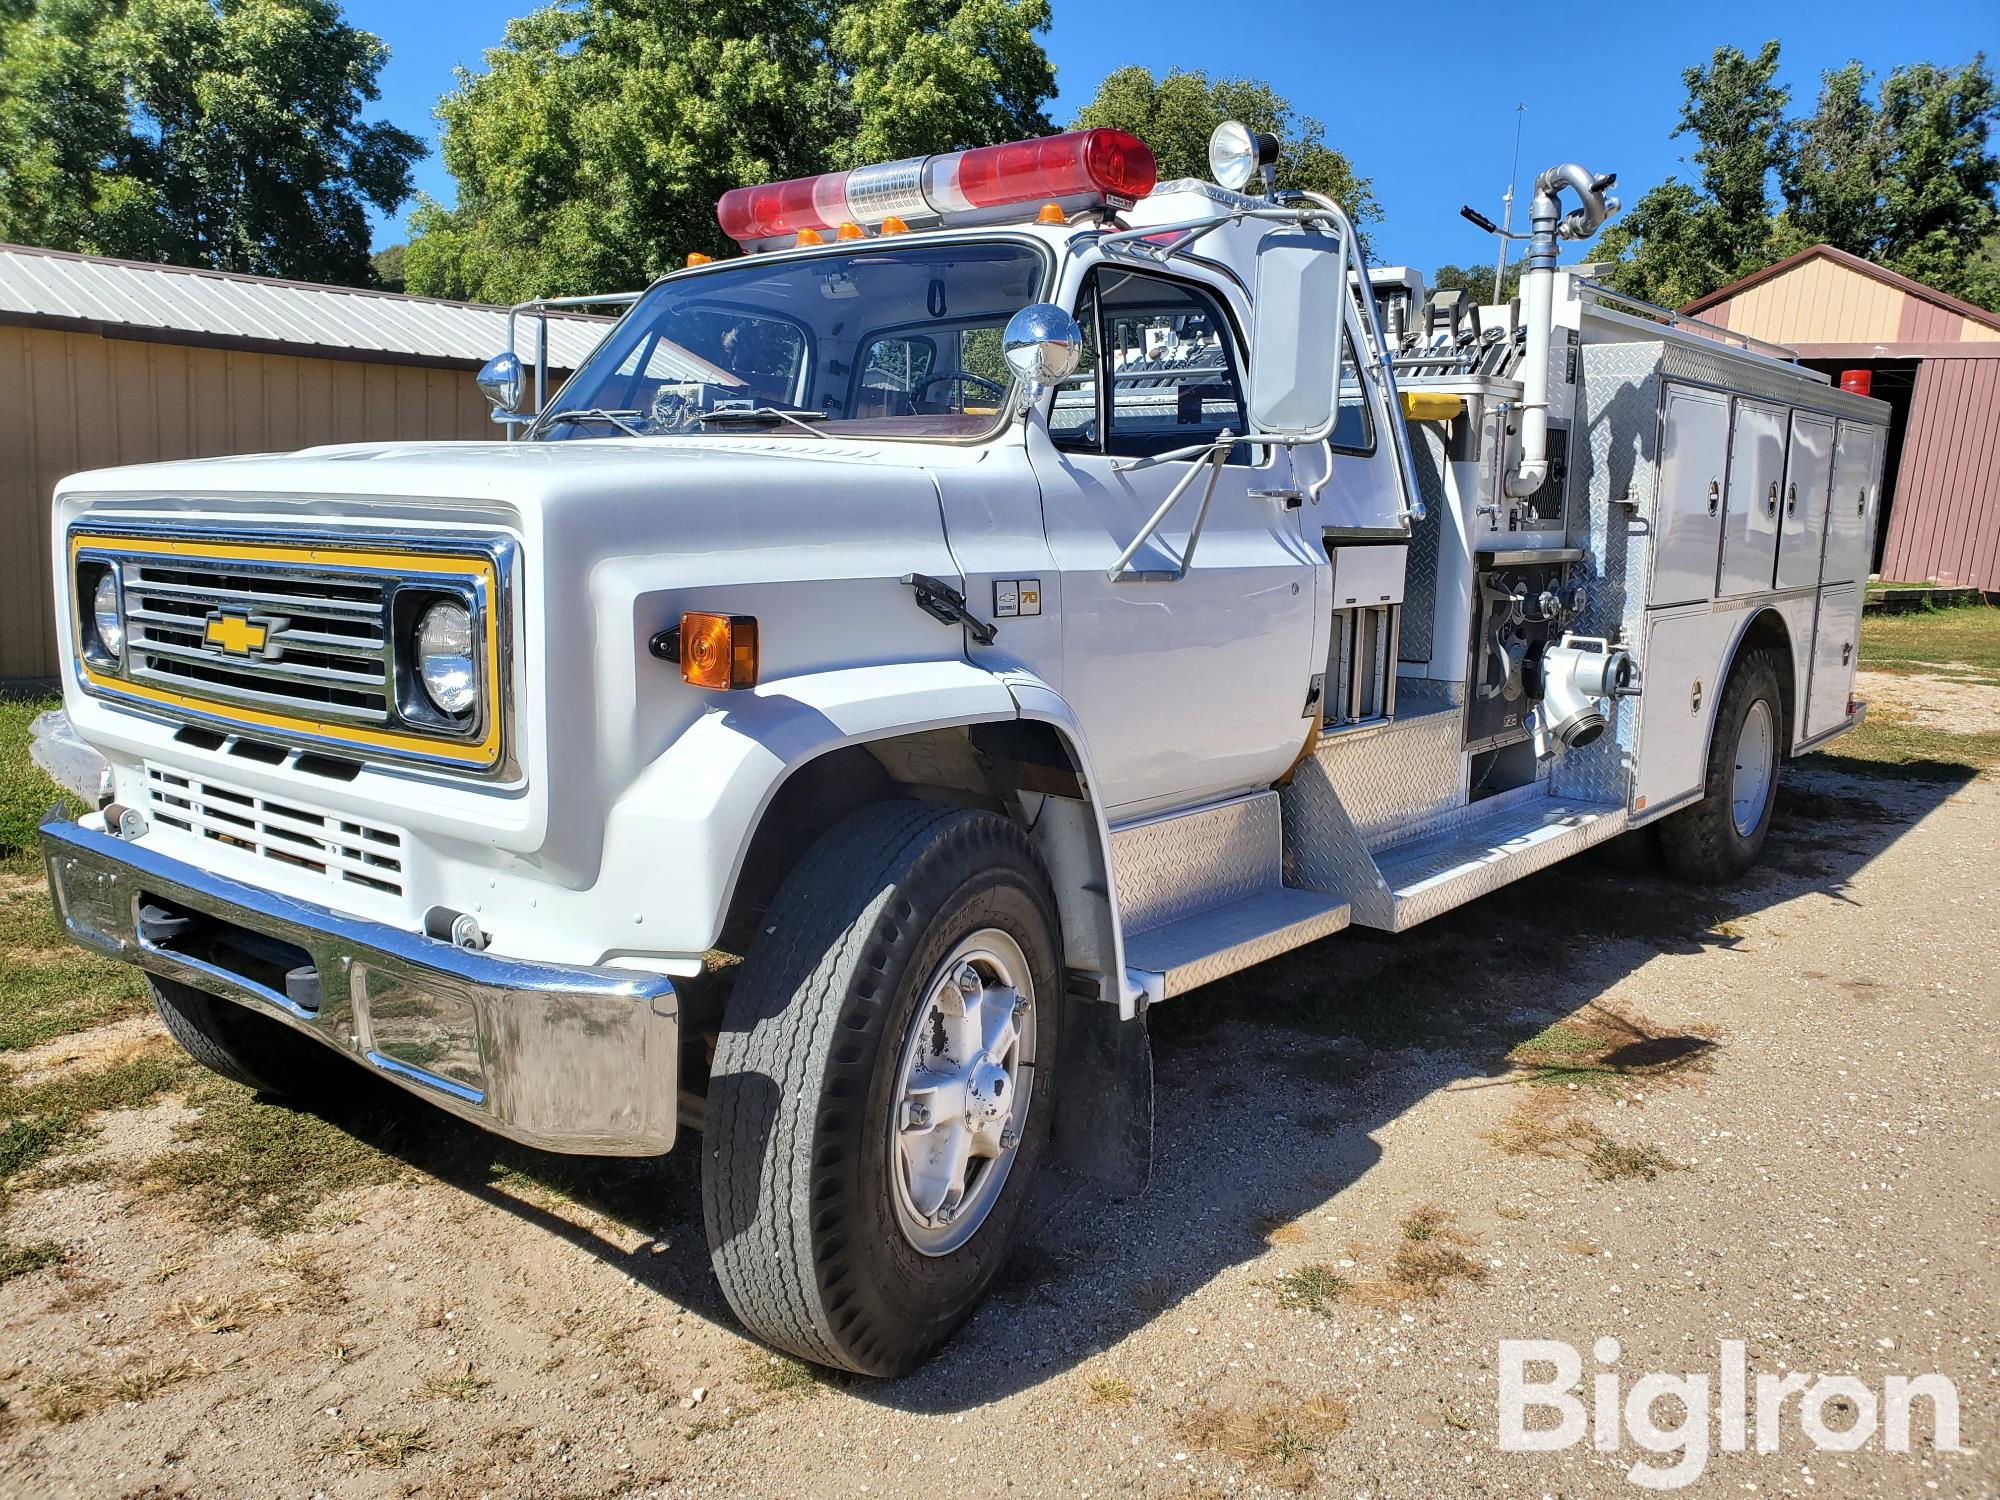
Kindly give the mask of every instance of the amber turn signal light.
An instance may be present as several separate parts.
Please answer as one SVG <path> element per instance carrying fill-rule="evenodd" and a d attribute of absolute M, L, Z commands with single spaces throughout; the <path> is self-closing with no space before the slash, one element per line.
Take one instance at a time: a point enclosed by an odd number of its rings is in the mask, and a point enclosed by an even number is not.
<path fill-rule="evenodd" d="M 754 688 L 758 679 L 758 625 L 757 618 L 688 611 L 681 616 L 679 658 L 684 680 L 692 686 L 720 690 Z"/>

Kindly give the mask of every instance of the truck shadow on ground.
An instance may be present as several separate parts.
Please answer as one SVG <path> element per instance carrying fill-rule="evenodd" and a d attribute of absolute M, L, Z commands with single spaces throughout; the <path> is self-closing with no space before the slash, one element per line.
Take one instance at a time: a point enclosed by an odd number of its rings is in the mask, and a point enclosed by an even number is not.
<path fill-rule="evenodd" d="M 900 1381 L 845 1381 L 849 1394 L 903 1411 L 964 1411 L 1050 1379 L 1159 1317 L 1228 1268 L 1266 1253 L 1270 1228 L 1326 1206 L 1382 1156 L 1372 1133 L 1436 1091 L 1473 1081 L 1512 1087 L 1528 1077 L 1516 1049 L 1565 1018 L 1610 1039 L 1588 1066 L 1640 1078 L 1704 1057 L 1716 1038 L 1659 1030 L 1615 1004 L 1615 987 L 1655 954 L 1724 952 L 1743 943 L 1742 919 L 1812 892 L 1845 901 L 1855 873 L 1973 776 L 1968 768 L 1929 764 L 1890 775 L 1868 763 L 1820 754 L 1788 776 L 1761 866 L 1725 889 L 1693 888 L 1659 871 L 1637 836 L 1522 880 L 1398 937 L 1354 928 L 1158 1009 L 1150 1019 L 1156 1064 L 1156 1130 L 1152 1187 L 1142 1198 L 1119 1201 L 1066 1171 L 1044 1170 L 1026 1235 L 984 1306 L 920 1373 Z M 603 1260 L 694 1313 L 736 1328 L 709 1270 L 699 1202 L 699 1136 L 689 1132 L 671 1157 L 637 1163 L 561 1157 L 500 1143 L 398 1094 L 343 1113 L 338 1123 L 363 1139 Z M 1805 973 L 1865 999 L 1867 976 Z M 589 1210 L 574 1218 L 518 1188 Z M 1725 1060 L 1729 1016 L 1715 1015 Z M 1466 1151 L 1492 1152 L 1489 1142 L 1467 1139 Z"/>

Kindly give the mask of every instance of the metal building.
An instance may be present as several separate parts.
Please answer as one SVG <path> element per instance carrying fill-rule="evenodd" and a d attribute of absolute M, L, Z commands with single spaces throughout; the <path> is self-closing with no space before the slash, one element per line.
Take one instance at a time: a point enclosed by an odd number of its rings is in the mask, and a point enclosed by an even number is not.
<path fill-rule="evenodd" d="M 1936 582 L 2000 592 L 2000 316 L 1830 246 L 1818 245 L 1688 304 L 1684 311 L 1748 336 L 1792 346 L 1803 361 L 1851 387 L 1889 402 L 1893 411 L 1874 565 L 1885 580 Z"/>
<path fill-rule="evenodd" d="M 0 681 L 51 677 L 58 663 L 49 570 L 50 492 L 64 474 L 106 466 L 379 439 L 492 439 L 500 434 L 470 376 L 486 357 L 508 346 L 508 309 L 223 273 L 0 244 Z M 593 317 L 549 319 L 550 366 L 573 369 L 610 325 Z"/>

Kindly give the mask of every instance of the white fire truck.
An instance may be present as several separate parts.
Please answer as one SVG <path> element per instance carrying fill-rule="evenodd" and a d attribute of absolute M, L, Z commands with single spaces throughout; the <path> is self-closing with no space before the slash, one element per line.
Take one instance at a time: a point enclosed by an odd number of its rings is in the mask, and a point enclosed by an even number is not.
<path fill-rule="evenodd" d="M 653 1155 L 698 1128 L 705 1219 L 719 1283 L 750 1330 L 809 1359 L 878 1375 L 909 1369 L 969 1314 L 1016 1239 L 1037 1167 L 1050 1151 L 1114 1181 L 1142 1178 L 1150 1139 L 1149 1007 L 1354 923 L 1396 932 L 1615 835 L 1650 826 L 1676 872 L 1725 881 L 1758 857 L 1784 760 L 1856 724 L 1851 685 L 1887 410 L 1769 349 L 1618 296 L 1556 255 L 1616 210 L 1605 179 L 1568 164 L 1540 176 L 1519 305 L 1471 307 L 1402 270 L 1369 268 L 1339 205 L 1270 189 L 1274 142 L 1226 125 L 1212 147 L 1216 180 L 1160 183 L 1142 142 L 1102 128 L 729 192 L 717 212 L 744 257 L 691 263 L 637 295 L 581 370 L 544 402 L 542 367 L 507 353 L 481 373 L 508 441 L 381 444 L 87 473 L 59 486 L 54 527 L 69 720 L 107 764 L 97 811 L 42 830 L 55 902 L 77 940 L 146 969 L 167 1028 L 204 1064 L 258 1089 L 306 1095 L 352 1064 L 498 1133 L 558 1152 Z"/>

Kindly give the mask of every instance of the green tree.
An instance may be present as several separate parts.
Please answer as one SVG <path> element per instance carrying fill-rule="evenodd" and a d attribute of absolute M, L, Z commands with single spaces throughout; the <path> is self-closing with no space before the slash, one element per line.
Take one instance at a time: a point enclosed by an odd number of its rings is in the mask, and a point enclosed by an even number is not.
<path fill-rule="evenodd" d="M 1770 263 L 1773 228 L 1769 179 L 1789 162 L 1789 132 L 1784 113 L 1790 92 L 1775 82 L 1780 44 L 1766 42 L 1754 59 L 1733 46 L 1717 47 L 1708 66 L 1688 68 L 1682 75 L 1687 92 L 1674 136 L 1691 135 L 1696 143 L 1690 158 L 1699 171 L 1699 189 L 1672 176 L 1646 194 L 1604 233 L 1597 254 L 1622 260 L 1609 275 L 1612 283 L 1630 294 L 1672 306 Z"/>
<path fill-rule="evenodd" d="M 456 209 L 424 201 L 414 215 L 406 268 L 411 291 L 500 301 L 642 284 L 690 251 L 727 251 L 713 212 L 718 198 L 732 187 L 1041 133 L 1055 74 L 1036 38 L 1049 27 L 1049 0 L 854 0 L 836 7 L 806 0 L 575 0 L 512 21 L 482 74 L 464 73 L 440 104 L 445 161 L 459 185 Z"/>
<path fill-rule="evenodd" d="M 1885 226 L 1879 254 L 1883 264 L 1945 292 L 2000 309 L 2000 282 L 1979 250 L 2000 223 L 1994 192 L 2000 181 L 2000 160 L 1988 148 L 1992 124 L 2000 110 L 1994 77 L 1982 54 L 1954 72 L 1921 63 L 1893 71 L 1882 86 L 1879 116 L 1882 145 L 1882 210 Z"/>
<path fill-rule="evenodd" d="M 426 152 L 421 140 L 394 126 L 362 119 L 388 51 L 377 38 L 346 24 L 331 0 L 17 0 L 11 20 L 0 22 L 0 237 L 72 249 L 223 269 L 361 284 L 369 281 L 367 206 L 390 212 L 410 195 L 412 164 Z"/>
<path fill-rule="evenodd" d="M 371 284 L 378 289 L 400 293 L 406 290 L 406 265 L 407 245 L 400 243 L 387 246 L 370 256 Z"/>
<path fill-rule="evenodd" d="M 1785 91 L 1776 84 L 1777 44 L 1769 43 L 1753 59 L 1732 48 L 1717 49 L 1710 66 L 1685 73 L 1689 92 L 1677 133 L 1695 136 L 1699 185 L 1669 177 L 1606 230 L 1598 252 L 1620 258 L 1610 280 L 1624 290 L 1663 304 L 1679 305 L 1815 243 L 1828 243 L 1980 304 L 2000 308 L 2000 268 L 1981 247 L 2000 225 L 1994 190 L 2000 185 L 2000 160 L 1988 148 L 2000 98 L 1983 55 L 1955 70 L 1920 63 L 1894 70 L 1871 101 L 1869 73 L 1857 61 L 1824 74 L 1814 114 L 1794 122 L 1784 119 Z M 1776 179 L 1783 209 L 1774 214 L 1768 186 Z"/>
<path fill-rule="evenodd" d="M 1131 65 L 1107 75 L 1090 103 L 1078 111 L 1073 128 L 1115 127 L 1142 137 L 1155 152 L 1162 182 L 1182 178 L 1209 179 L 1207 143 L 1215 127 L 1228 118 L 1279 137 L 1281 147 L 1276 172 L 1280 188 L 1314 191 L 1332 198 L 1346 209 L 1365 243 L 1367 226 L 1383 216 L 1370 179 L 1356 174 L 1347 156 L 1326 144 L 1324 124 L 1298 112 L 1266 83 L 1248 78 L 1211 81 L 1203 71 L 1175 70 L 1158 79 L 1145 67 Z"/>
<path fill-rule="evenodd" d="M 1469 266 L 1447 264 L 1438 267 L 1428 281 L 1433 290 L 1465 290 L 1469 302 L 1478 305 L 1495 305 L 1494 286 L 1494 271 L 1491 265 Z M 1517 260 L 1507 266 L 1502 283 L 1504 297 L 1510 300 L 1518 294 L 1522 268 L 1521 262 Z"/>
<path fill-rule="evenodd" d="M 1879 181 L 1883 166 L 1883 151 L 1876 110 L 1866 94 L 1870 75 L 1857 60 L 1824 74 L 1816 113 L 1791 129 L 1791 149 L 1779 172 L 1786 206 L 1779 243 L 1771 247 L 1781 255 L 1822 242 L 1864 257 L 1875 252 L 1884 227 Z"/>

